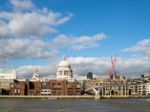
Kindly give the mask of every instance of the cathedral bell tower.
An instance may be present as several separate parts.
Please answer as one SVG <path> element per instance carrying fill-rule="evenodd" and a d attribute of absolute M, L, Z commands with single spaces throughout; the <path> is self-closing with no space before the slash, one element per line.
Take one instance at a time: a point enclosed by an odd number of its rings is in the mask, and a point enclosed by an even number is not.
<path fill-rule="evenodd" d="M 37 81 L 41 80 L 39 78 L 39 71 L 38 67 L 35 67 L 33 73 L 32 79 Z"/>

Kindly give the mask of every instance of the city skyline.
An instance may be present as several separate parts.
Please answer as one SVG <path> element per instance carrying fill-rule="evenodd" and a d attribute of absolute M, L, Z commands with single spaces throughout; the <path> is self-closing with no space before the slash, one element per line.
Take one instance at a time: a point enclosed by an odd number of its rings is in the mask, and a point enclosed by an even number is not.
<path fill-rule="evenodd" d="M 149 1 L 145 1 L 115 0 L 108 0 L 82 1 L 78 0 L 74 1 L 73 0 L 61 1 L 57 0 L 53 1 L 51 0 L 47 1 L 39 0 L 0 0 L 0 50 L 1 48 L 0 57 L 0 63 L 1 71 L 16 69 L 19 77 L 31 77 L 31 75 L 35 66 L 39 67 L 41 77 L 50 76 L 55 76 L 57 67 L 64 54 L 67 55 L 67 58 L 71 65 L 75 75 L 84 76 L 89 72 L 93 72 L 95 76 L 106 75 L 111 66 L 110 56 L 117 56 L 117 61 L 116 68 L 118 73 L 122 72 L 128 76 L 139 75 L 142 73 L 150 72 L 150 43 L 149 32 L 150 26 Z"/>

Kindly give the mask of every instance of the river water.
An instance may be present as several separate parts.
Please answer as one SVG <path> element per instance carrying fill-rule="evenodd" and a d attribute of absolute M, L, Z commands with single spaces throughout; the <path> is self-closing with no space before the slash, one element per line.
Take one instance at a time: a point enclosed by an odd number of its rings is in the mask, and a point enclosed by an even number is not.
<path fill-rule="evenodd" d="M 0 112 L 150 112 L 150 99 L 107 99 L 107 100 L 105 99 L 98 101 L 93 100 L 89 99 L 58 99 L 60 100 L 52 99 L 0 99 Z"/>

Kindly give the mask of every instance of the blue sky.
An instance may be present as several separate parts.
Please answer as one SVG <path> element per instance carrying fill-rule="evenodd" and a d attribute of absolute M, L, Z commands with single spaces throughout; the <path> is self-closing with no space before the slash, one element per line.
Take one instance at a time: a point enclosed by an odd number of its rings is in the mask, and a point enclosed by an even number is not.
<path fill-rule="evenodd" d="M 61 0 L 52 1 L 54 0 L 46 1 L 47 2 L 38 0 L 39 2 L 34 1 L 40 7 L 41 7 L 45 6 L 52 10 L 61 12 L 66 13 L 66 12 L 70 12 L 74 15 L 71 20 L 66 23 L 58 28 L 60 32 L 59 33 L 75 35 L 92 35 L 96 33 L 101 32 L 105 33 L 107 35 L 107 39 L 101 42 L 100 44 L 100 48 L 92 50 L 92 54 L 88 51 L 86 50 L 83 55 L 82 53 L 83 51 L 79 53 L 79 52 L 75 53 L 75 55 L 96 56 L 109 56 L 119 52 L 121 50 L 127 47 L 131 46 L 144 38 L 145 38 L 149 37 L 150 21 L 149 23 L 150 17 L 150 11 L 149 13 L 150 8 L 149 6 L 150 2 L 147 0 L 141 1 L 143 0 L 87 0 L 75 0 L 77 1 L 72 0 L 64 1 L 65 0 L 59 1 Z M 71 56 L 73 54 L 72 53 L 68 51 Z"/>
<path fill-rule="evenodd" d="M 149 72 L 150 63 L 149 65 L 150 49 L 150 35 L 149 31 L 150 27 L 150 6 L 149 8 L 150 0 L 31 0 L 0 0 L 0 42 L 2 51 L 0 54 L 0 63 L 2 69 L 9 68 L 13 68 L 17 69 L 19 74 L 29 74 L 23 71 L 31 71 L 36 64 L 41 70 L 41 74 L 54 74 L 56 70 L 56 67 L 49 66 L 53 64 L 57 66 L 63 55 L 66 54 L 68 57 L 68 59 L 73 66 L 76 72 L 75 74 L 82 75 L 87 73 L 84 72 L 88 70 L 98 74 L 102 74 L 107 73 L 107 70 L 111 67 L 110 60 L 110 56 L 117 54 L 118 58 L 118 72 L 124 71 L 126 74 L 141 73 Z M 143 69 L 135 72 L 135 70 L 142 65 Z M 86 67 L 81 69 L 80 63 L 81 63 Z M 99 62 L 98 65 L 95 61 L 95 60 Z M 127 71 L 128 68 L 131 68 L 131 70 Z"/>

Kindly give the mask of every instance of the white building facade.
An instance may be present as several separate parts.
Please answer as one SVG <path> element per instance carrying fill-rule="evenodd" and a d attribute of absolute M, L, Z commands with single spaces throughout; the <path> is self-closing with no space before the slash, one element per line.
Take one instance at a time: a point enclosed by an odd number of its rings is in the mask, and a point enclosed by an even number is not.
<path fill-rule="evenodd" d="M 73 74 L 71 66 L 67 60 L 66 57 L 63 57 L 62 61 L 60 61 L 60 62 L 57 69 L 57 74 L 56 72 L 57 76 L 56 75 L 57 79 L 68 80 L 72 80 L 73 76 Z"/>
<path fill-rule="evenodd" d="M 39 71 L 38 67 L 35 67 L 33 71 L 33 75 L 31 80 L 35 81 L 39 81 L 40 80 L 39 75 Z"/>
<path fill-rule="evenodd" d="M 12 73 L 0 73 L 0 79 L 16 79 L 16 70 L 13 70 Z"/>
<path fill-rule="evenodd" d="M 150 95 L 150 82 L 149 82 L 145 84 L 146 91 L 146 95 Z"/>
<path fill-rule="evenodd" d="M 137 87 L 138 94 L 142 95 L 146 95 L 146 87 L 145 83 L 140 83 L 142 84 L 138 84 Z"/>

